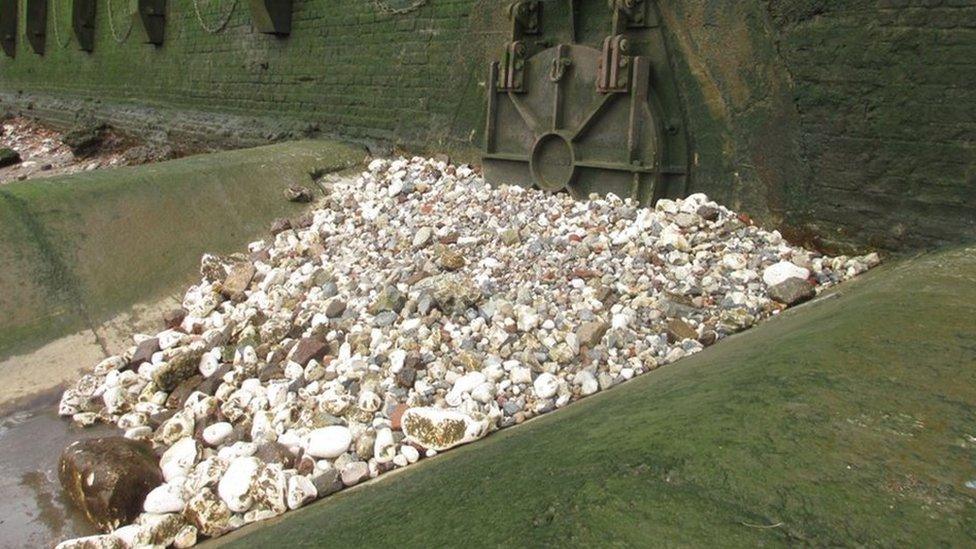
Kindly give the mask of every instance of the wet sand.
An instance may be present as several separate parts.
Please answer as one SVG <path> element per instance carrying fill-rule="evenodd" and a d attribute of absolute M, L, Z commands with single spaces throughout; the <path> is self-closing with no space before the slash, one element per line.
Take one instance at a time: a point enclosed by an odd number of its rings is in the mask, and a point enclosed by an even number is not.
<path fill-rule="evenodd" d="M 116 434 L 112 426 L 97 426 L 83 430 L 57 417 L 56 408 L 61 391 L 54 390 L 36 398 L 25 408 L 0 418 L 0 492 L 3 496 L 0 500 L 0 547 L 51 547 L 64 539 L 97 533 L 85 518 L 64 497 L 57 478 L 57 464 L 62 448 L 76 440 Z"/>

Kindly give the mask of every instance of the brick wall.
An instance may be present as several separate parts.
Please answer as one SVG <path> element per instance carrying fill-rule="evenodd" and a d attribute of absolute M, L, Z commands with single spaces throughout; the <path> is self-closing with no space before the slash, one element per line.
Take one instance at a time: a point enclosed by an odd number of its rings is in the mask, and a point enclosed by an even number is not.
<path fill-rule="evenodd" d="M 239 0 L 225 29 L 215 35 L 205 31 L 199 20 L 214 29 L 233 5 L 235 0 L 198 0 L 202 17 L 198 18 L 192 0 L 168 0 L 165 44 L 160 47 L 137 43 L 133 37 L 119 44 L 110 24 L 110 8 L 114 8 L 115 35 L 123 36 L 129 21 L 123 17 L 130 0 L 98 0 L 94 53 L 79 52 L 71 37 L 68 9 L 66 0 L 50 0 L 47 51 L 43 57 L 34 54 L 21 39 L 16 59 L 0 58 L 0 90 L 134 103 L 196 110 L 246 114 L 264 114 L 301 120 L 328 133 L 356 138 L 394 140 L 409 144 L 443 141 L 470 142 L 472 112 L 481 108 L 478 82 L 488 42 L 502 36 L 474 28 L 483 25 L 478 16 L 491 10 L 475 9 L 475 0 L 429 0 L 405 15 L 388 13 L 381 6 L 413 5 L 403 0 L 295 0 L 292 35 L 285 39 L 254 32 L 246 0 Z"/>

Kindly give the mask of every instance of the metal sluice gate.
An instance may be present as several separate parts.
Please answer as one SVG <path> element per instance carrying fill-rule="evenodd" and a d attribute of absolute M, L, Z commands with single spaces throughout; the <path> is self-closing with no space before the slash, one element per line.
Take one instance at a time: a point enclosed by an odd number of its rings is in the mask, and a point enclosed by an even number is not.
<path fill-rule="evenodd" d="M 577 197 L 612 193 L 648 204 L 665 197 L 681 197 L 687 194 L 688 167 L 688 143 L 677 90 L 671 68 L 655 0 L 611 0 L 601 9 L 610 9 L 611 32 L 603 37 L 583 36 L 579 22 L 581 3 L 593 10 L 593 0 L 516 0 L 506 7 L 511 22 L 512 40 L 506 44 L 501 60 L 490 65 L 483 160 L 486 179 L 493 184 L 529 185 L 552 192 L 565 191 Z"/>

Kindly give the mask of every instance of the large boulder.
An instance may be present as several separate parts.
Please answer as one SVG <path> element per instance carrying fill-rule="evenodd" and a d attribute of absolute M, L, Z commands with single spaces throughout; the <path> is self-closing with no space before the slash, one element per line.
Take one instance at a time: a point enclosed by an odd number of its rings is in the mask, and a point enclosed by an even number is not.
<path fill-rule="evenodd" d="M 108 126 L 101 124 L 89 124 L 77 128 L 67 133 L 62 136 L 62 140 L 71 150 L 75 157 L 82 158 L 91 156 L 97 153 L 102 145 L 108 132 Z"/>
<path fill-rule="evenodd" d="M 488 421 L 483 418 L 476 418 L 462 412 L 428 407 L 408 408 L 404 413 L 401 420 L 403 431 L 408 440 L 428 449 L 443 451 L 451 448 L 480 438 L 486 434 L 489 426 Z"/>
<path fill-rule="evenodd" d="M 104 531 L 112 530 L 135 519 L 141 513 L 145 496 L 153 489 L 163 483 L 163 477 L 150 444 L 121 437 L 107 437 L 76 442 L 66 448 L 61 457 L 59 469 L 59 478 L 63 488 L 73 503 L 81 509 L 89 520 Z"/>
<path fill-rule="evenodd" d="M 0 168 L 11 166 L 17 164 L 21 162 L 21 158 L 19 154 L 15 151 L 11 149 L 7 148 L 0 148 Z"/>

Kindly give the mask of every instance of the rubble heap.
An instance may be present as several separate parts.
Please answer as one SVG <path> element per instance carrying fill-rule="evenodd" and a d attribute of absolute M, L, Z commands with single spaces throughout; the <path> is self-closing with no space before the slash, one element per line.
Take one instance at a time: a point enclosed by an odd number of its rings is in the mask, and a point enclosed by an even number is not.
<path fill-rule="evenodd" d="M 777 231 L 764 231 L 700 194 L 646 208 L 612 196 L 585 201 L 516 187 L 490 188 L 472 168 L 422 158 L 373 161 L 363 175 L 335 182 L 323 205 L 299 220 L 276 222 L 270 239 L 252 243 L 247 254 L 202 259 L 202 281 L 187 291 L 182 310 L 167 316 L 169 328 L 157 335 L 138 335 L 126 355 L 106 359 L 64 393 L 59 412 L 84 425 L 99 421 L 115 423 L 129 439 L 148 441 L 158 450 L 164 483 L 146 496 L 143 513 L 134 523 L 87 542 L 126 547 L 146 543 L 180 547 L 301 506 L 317 498 L 553 410 L 691 354 L 877 264 L 877 256 L 828 258 L 788 244 Z"/>

